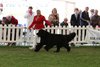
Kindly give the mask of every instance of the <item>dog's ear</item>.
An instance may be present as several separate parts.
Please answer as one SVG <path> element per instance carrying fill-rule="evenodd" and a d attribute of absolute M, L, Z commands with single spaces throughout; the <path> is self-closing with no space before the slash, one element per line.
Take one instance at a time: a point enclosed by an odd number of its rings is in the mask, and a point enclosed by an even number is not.
<path fill-rule="evenodd" d="M 49 33 L 47 31 L 40 29 L 42 30 L 38 30 L 40 31 L 36 34 L 41 37 L 42 36 L 43 37 L 48 36 Z"/>
<path fill-rule="evenodd" d="M 45 35 L 44 32 L 44 30 L 40 29 L 42 30 L 38 30 L 40 31 L 36 34 L 39 36 L 40 36 L 40 37 Z"/>

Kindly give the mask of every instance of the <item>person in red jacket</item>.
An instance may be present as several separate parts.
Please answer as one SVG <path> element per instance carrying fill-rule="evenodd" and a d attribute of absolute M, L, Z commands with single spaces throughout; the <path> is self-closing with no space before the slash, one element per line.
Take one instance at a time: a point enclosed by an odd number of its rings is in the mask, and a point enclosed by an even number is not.
<path fill-rule="evenodd" d="M 10 16 L 3 17 L 2 22 L 3 20 L 3 25 L 7 24 L 5 25 L 7 25 L 11 24 L 17 26 L 18 25 L 18 21 L 14 16 L 8 15 Z M 16 42 L 10 43 L 8 41 L 8 45 L 6 46 L 15 45 L 16 45 Z M 12 40 L 12 30 L 11 28 L 10 35 L 10 40 Z M 16 40 L 16 30 L 15 28 L 15 32 L 14 37 L 15 35 L 14 40 Z M 8 29 L 7 31 L 7 36 L 8 34 Z"/>
<path fill-rule="evenodd" d="M 30 30 L 33 26 L 34 29 L 39 29 L 37 30 L 44 28 L 45 27 L 43 22 L 45 21 L 47 25 L 50 25 L 51 27 L 51 23 L 45 19 L 45 18 L 42 14 L 41 16 L 41 11 L 39 10 L 37 10 L 37 14 L 36 17 L 35 15 L 32 23 L 29 27 Z"/>
<path fill-rule="evenodd" d="M 11 24 L 16 25 L 17 27 L 18 23 L 18 20 L 13 16 L 7 16 L 6 18 L 10 23 Z"/>
<path fill-rule="evenodd" d="M 44 20 L 46 24 L 50 26 L 51 26 L 51 22 L 47 21 L 43 15 L 42 15 L 40 10 L 35 11 L 37 12 L 37 13 L 36 17 L 35 15 L 33 21 L 29 27 L 28 29 L 29 29 L 33 28 L 34 30 L 39 31 L 41 29 L 45 28 L 44 22 Z M 38 41 L 39 43 L 40 38 L 37 36 L 35 36 L 34 42 L 32 43 L 34 43 L 32 47 L 29 49 L 33 49 L 34 47 L 37 43 Z"/>
<path fill-rule="evenodd" d="M 18 20 L 13 16 L 7 16 L 5 17 L 2 18 L 2 22 L 3 26 L 4 24 L 8 25 L 11 24 L 17 26 L 18 24 Z"/>

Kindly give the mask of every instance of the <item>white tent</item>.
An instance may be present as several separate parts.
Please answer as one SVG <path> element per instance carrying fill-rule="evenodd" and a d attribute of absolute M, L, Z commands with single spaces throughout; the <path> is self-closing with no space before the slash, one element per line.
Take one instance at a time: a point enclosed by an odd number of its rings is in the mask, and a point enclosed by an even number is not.
<path fill-rule="evenodd" d="M 20 24 L 26 24 L 26 22 L 23 16 L 24 16 L 25 13 L 29 5 L 30 7 L 30 5 L 33 6 L 33 10 L 34 12 L 38 9 L 39 9 L 43 12 L 41 13 L 46 16 L 47 19 L 49 15 L 50 14 L 52 9 L 55 8 L 57 8 L 58 12 L 60 16 L 60 21 L 61 23 L 66 16 L 69 20 L 70 22 L 70 18 L 71 14 L 75 11 L 73 11 L 75 7 L 77 7 L 82 10 L 84 10 L 84 7 L 88 6 L 91 8 L 89 9 L 94 8 L 100 10 L 99 5 L 98 7 L 99 3 L 99 0 L 94 0 L 96 1 L 92 0 L 8 0 L 10 1 L 6 0 L 0 0 L 1 3 L 3 3 L 3 10 L 4 8 L 3 14 L 6 15 L 11 14 L 15 16 L 19 21 Z"/>

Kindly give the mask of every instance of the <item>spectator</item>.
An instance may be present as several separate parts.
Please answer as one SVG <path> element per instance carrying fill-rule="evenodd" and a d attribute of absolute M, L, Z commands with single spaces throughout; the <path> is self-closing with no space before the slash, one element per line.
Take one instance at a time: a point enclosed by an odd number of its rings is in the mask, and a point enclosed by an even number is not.
<path fill-rule="evenodd" d="M 12 24 L 16 26 L 18 25 L 18 21 L 14 16 L 9 15 L 9 16 L 4 17 L 3 16 L 2 23 L 7 25 Z M 12 40 L 12 28 L 10 31 L 10 40 Z M 8 45 L 6 46 L 12 45 L 16 45 L 16 43 L 14 42 L 12 43 L 8 43 Z M 16 30 L 15 28 L 14 40 L 16 40 Z M 8 28 L 7 31 L 6 35 L 8 35 Z"/>
<path fill-rule="evenodd" d="M 95 28 L 97 25 L 100 26 L 100 16 L 98 14 L 98 10 L 94 10 L 94 16 L 92 16 L 91 21 L 91 25 Z"/>
<path fill-rule="evenodd" d="M 18 20 L 13 16 L 8 16 L 5 18 L 9 21 L 7 22 L 11 22 L 9 23 L 12 24 L 16 26 L 18 25 Z"/>
<path fill-rule="evenodd" d="M 71 15 L 71 20 L 70 21 L 72 26 L 79 26 L 80 24 L 80 19 L 79 10 L 80 9 L 76 8 L 74 10 L 75 13 Z"/>
<path fill-rule="evenodd" d="M 90 23 L 89 12 L 88 14 L 89 7 L 85 7 L 85 10 L 82 12 L 81 17 L 81 24 L 80 22 L 81 26 L 86 26 Z"/>
<path fill-rule="evenodd" d="M 58 15 L 57 10 L 58 9 L 54 8 L 53 7 L 52 12 L 49 16 L 48 19 L 52 24 L 54 26 L 59 26 L 59 13 Z"/>
<path fill-rule="evenodd" d="M 80 20 L 80 26 L 82 22 L 81 20 L 82 10 L 79 10 Z"/>
<path fill-rule="evenodd" d="M 3 25 L 6 24 L 6 25 L 11 24 L 6 17 L 3 17 L 2 19 L 2 23 Z"/>
<path fill-rule="evenodd" d="M 68 19 L 66 18 L 64 18 L 64 21 L 59 25 L 63 26 L 61 27 L 66 26 L 67 28 L 68 24 Z"/>
<path fill-rule="evenodd" d="M 27 29 L 26 26 L 27 26 L 28 28 L 33 20 L 34 16 L 34 12 L 33 11 L 32 12 L 33 8 L 32 6 L 29 6 L 27 11 L 26 12 L 25 17 L 24 15 L 25 20 L 26 18 L 27 24 L 28 25 L 25 25 L 25 29 Z M 31 33 L 31 30 L 28 30 L 27 33 Z M 24 30 L 23 35 L 26 35 L 26 32 Z M 30 40 L 30 38 L 27 39 Z"/>
<path fill-rule="evenodd" d="M 27 20 L 28 26 L 27 24 L 28 28 L 33 20 L 34 16 L 34 12 L 33 11 L 32 12 L 33 8 L 32 6 L 29 6 L 28 11 L 27 11 L 25 16 L 24 16 Z"/>
<path fill-rule="evenodd" d="M 68 19 L 66 18 L 63 19 L 65 20 L 61 23 L 60 24 L 63 28 L 63 26 L 67 27 L 68 25 Z M 61 30 L 61 34 L 63 34 L 63 30 Z M 65 30 L 65 34 L 67 34 L 67 30 Z"/>
<path fill-rule="evenodd" d="M 94 15 L 94 9 L 91 9 L 90 12 L 91 13 L 90 20 Z"/>
<path fill-rule="evenodd" d="M 16 26 L 18 25 L 18 21 L 14 16 L 8 15 L 10 16 L 3 17 L 2 20 L 2 24 L 6 24 L 7 25 L 12 24 Z"/>
<path fill-rule="evenodd" d="M 43 15 L 42 15 L 40 10 L 37 10 L 37 14 L 38 15 L 34 16 L 34 20 L 33 21 L 29 27 L 29 29 L 33 28 L 34 29 L 37 31 L 44 28 L 45 27 L 43 22 L 45 21 L 46 23 L 47 24 L 51 26 L 51 22 L 47 21 Z M 30 46 L 30 49 L 33 49 L 35 45 L 36 45 L 38 40 L 40 39 L 38 38 L 40 37 L 36 36 L 35 35 L 34 44 L 31 48 Z"/>

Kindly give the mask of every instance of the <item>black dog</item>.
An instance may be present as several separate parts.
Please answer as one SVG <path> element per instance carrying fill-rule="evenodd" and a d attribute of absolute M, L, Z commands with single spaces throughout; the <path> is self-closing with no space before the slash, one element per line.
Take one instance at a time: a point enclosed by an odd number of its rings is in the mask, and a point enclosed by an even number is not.
<path fill-rule="evenodd" d="M 74 40 L 74 38 L 76 34 L 74 32 L 69 34 L 69 35 L 56 34 L 52 34 L 44 30 L 39 30 L 39 32 L 37 34 L 41 39 L 40 43 L 37 44 L 35 50 L 37 53 L 43 46 L 44 45 L 45 45 L 44 49 L 47 51 L 50 51 L 48 50 L 54 46 L 58 47 L 56 48 L 58 49 L 54 52 L 59 52 L 61 47 L 65 47 L 67 50 L 69 52 L 71 48 L 70 49 L 69 43 L 73 38 Z"/>

